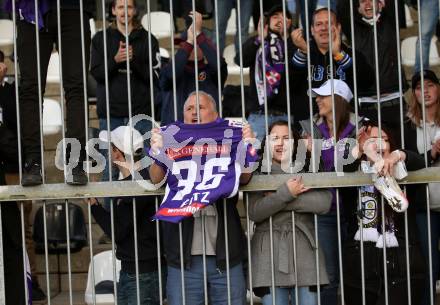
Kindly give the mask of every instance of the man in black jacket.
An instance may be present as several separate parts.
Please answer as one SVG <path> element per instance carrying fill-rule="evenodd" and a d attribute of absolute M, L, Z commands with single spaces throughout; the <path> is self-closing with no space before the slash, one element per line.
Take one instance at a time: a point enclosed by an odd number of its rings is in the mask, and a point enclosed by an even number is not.
<path fill-rule="evenodd" d="M 311 68 L 310 72 L 312 89 L 320 87 L 323 83 L 332 78 L 331 67 L 333 70 L 333 78 L 342 80 L 347 83 L 351 90 L 354 91 L 352 50 L 345 45 L 341 39 L 341 25 L 334 11 L 330 10 L 331 22 L 331 29 L 328 28 L 329 16 L 329 12 L 328 8 L 322 8 L 314 11 L 311 23 L 311 28 L 310 33 L 312 37 L 310 41 L 310 62 Z M 292 32 L 292 39 L 297 48 L 292 60 L 294 65 L 295 87 L 295 91 L 299 100 L 295 108 L 295 115 L 298 120 L 307 119 L 310 117 L 309 110 L 309 99 L 307 95 L 309 91 L 308 81 L 307 56 L 307 43 L 304 38 L 305 36 L 302 29 L 297 29 Z M 361 54 L 356 53 L 358 88 L 363 88 L 370 85 L 373 81 L 371 68 Z M 333 56 L 333 67 L 330 66 L 331 61 L 329 56 Z M 330 39 L 332 43 L 332 48 L 330 51 Z"/>
<path fill-rule="evenodd" d="M 287 120 L 287 85 L 286 81 L 287 75 L 287 70 L 285 66 L 286 58 L 291 58 L 294 48 L 290 37 L 291 17 L 290 13 L 286 10 L 286 15 L 284 19 L 282 5 L 274 5 L 270 10 L 265 13 L 265 21 L 263 26 L 261 18 L 258 27 L 258 34 L 248 39 L 242 46 L 243 67 L 250 67 L 250 88 L 249 99 L 246 104 L 246 111 L 248 115 L 248 120 L 256 134 L 257 137 L 260 141 L 265 135 L 265 113 L 264 108 L 265 102 L 267 102 L 269 126 L 273 121 L 280 120 Z M 240 65 L 238 53 L 234 61 Z M 288 32 L 286 36 L 287 40 L 285 42 L 284 26 Z M 261 31 L 263 31 L 264 43 L 261 43 Z M 289 77 L 289 82 L 292 84 L 293 77 Z M 287 54 L 285 54 L 285 44 L 287 44 Z M 291 97 L 291 105 L 293 102 L 293 97 Z M 263 62 L 265 65 L 265 71 L 263 68 Z"/>
<path fill-rule="evenodd" d="M 157 89 L 160 64 L 159 45 L 157 39 L 151 34 L 152 78 L 150 80 L 149 33 L 143 29 L 136 17 L 137 13 L 134 1 L 128 0 L 127 21 L 125 19 L 125 0 L 113 0 L 112 11 L 116 18 L 115 22 L 106 29 L 107 39 L 107 72 L 105 67 L 103 31 L 99 32 L 92 38 L 91 73 L 97 81 L 97 109 L 100 130 L 107 130 L 108 123 L 111 131 L 120 126 L 127 125 L 130 119 L 127 74 L 127 60 L 130 60 L 130 75 L 132 116 L 142 114 L 152 116 L 150 85 Z M 143 119 L 133 126 L 143 135 L 151 129 L 151 121 Z M 103 181 L 109 180 L 109 166 L 107 163 L 102 176 Z M 112 177 L 115 181 L 118 176 L 118 168 L 112 168 Z M 126 23 L 128 28 L 129 38 L 129 44 L 127 47 L 125 37 Z M 106 96 L 106 71 L 108 76 L 108 83 L 109 97 Z M 106 198 L 104 206 L 109 210 L 109 200 Z M 107 113 L 109 114 L 110 122 L 107 121 Z M 107 153 L 104 149 L 103 154 L 107 158 Z M 109 109 L 107 109 L 107 98 L 109 103 Z"/>
<path fill-rule="evenodd" d="M 369 86 L 358 92 L 359 100 L 362 114 L 373 119 L 377 119 L 378 112 L 377 107 L 377 94 L 380 93 L 380 104 L 382 116 L 382 121 L 386 122 L 391 129 L 400 130 L 400 103 L 399 74 L 398 59 L 400 55 L 397 52 L 396 39 L 397 35 L 395 27 L 395 1 L 371 0 L 358 0 L 353 3 L 354 25 L 354 37 L 355 47 L 358 52 L 362 54 L 372 68 L 372 74 L 375 80 Z M 346 0 L 338 2 L 338 12 L 341 17 L 342 29 L 347 38 L 351 41 L 352 37 L 350 19 L 350 2 Z M 406 85 L 404 71 L 405 70 L 401 69 L 402 84 L 402 92 L 406 91 Z M 378 52 L 376 56 L 374 38 L 374 24 L 376 24 L 377 34 L 377 42 Z M 364 72 L 358 74 L 358 85 L 360 82 L 360 77 Z M 373 5 L 375 5 L 376 16 L 373 15 Z M 378 73 L 379 80 L 376 80 L 376 72 Z M 378 72 L 376 69 L 376 57 L 377 62 Z M 379 81 L 379 88 L 375 85 Z"/>
<path fill-rule="evenodd" d="M 208 93 L 215 99 L 217 103 L 222 99 L 219 95 L 219 84 L 218 79 L 220 75 L 220 91 L 223 91 L 224 85 L 228 76 L 227 65 L 223 57 L 220 57 L 220 67 L 217 66 L 218 55 L 215 47 L 211 40 L 202 31 L 202 15 L 197 11 L 193 17 L 191 12 L 189 17 L 193 18 L 192 24 L 180 37 L 176 38 L 174 42 L 180 46 L 174 57 L 175 63 L 175 75 L 173 75 L 173 64 L 171 61 L 161 70 L 160 81 L 160 85 L 162 97 L 161 122 L 163 126 L 169 123 L 174 122 L 176 117 L 178 121 L 183 121 L 183 105 L 190 93 L 196 90 L 195 75 L 195 58 L 197 56 L 198 66 L 198 77 L 197 75 L 199 89 Z M 175 84 L 176 100 L 174 100 L 173 79 L 175 80 Z M 195 26 L 196 36 L 194 39 L 194 28 Z M 195 44 L 197 47 L 197 55 L 196 54 Z M 173 105 L 176 104 L 176 109 Z M 177 113 L 174 112 L 177 108 Z"/>
<path fill-rule="evenodd" d="M 156 224 L 150 220 L 155 213 L 154 197 L 115 198 L 114 219 L 114 229 L 116 248 L 116 255 L 121 261 L 120 279 L 118 285 L 118 304 L 137 304 L 135 246 L 138 250 L 139 290 L 141 305 L 154 304 L 160 304 L 159 291 L 159 278 L 158 265 L 156 231 Z M 132 177 L 131 171 L 133 158 L 133 170 L 138 171 L 142 178 L 149 179 L 148 170 L 138 170 L 143 154 L 143 138 L 138 131 L 127 126 L 120 126 L 112 131 L 110 138 L 106 129 L 99 133 L 99 139 L 110 145 L 112 162 L 117 165 L 123 180 L 131 181 Z M 98 204 L 94 204 L 92 208 L 92 213 L 97 222 L 107 235 L 111 237 L 111 213 Z M 137 229 L 137 244 L 134 235 L 134 224 Z M 136 209 L 136 219 L 133 215 L 133 204 Z"/>

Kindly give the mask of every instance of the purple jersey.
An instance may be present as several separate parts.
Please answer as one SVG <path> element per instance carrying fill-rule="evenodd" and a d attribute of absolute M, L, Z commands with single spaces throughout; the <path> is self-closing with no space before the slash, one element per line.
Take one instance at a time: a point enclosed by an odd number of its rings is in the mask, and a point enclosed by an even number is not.
<path fill-rule="evenodd" d="M 242 125 L 219 118 L 212 123 L 198 124 L 186 124 L 177 122 L 162 128 L 163 141 L 164 145 L 163 151 L 156 155 L 150 150 L 150 156 L 158 162 L 167 172 L 165 196 L 159 209 L 154 218 L 176 223 L 187 217 L 191 217 L 196 212 L 206 206 L 215 203 L 218 199 L 232 197 L 237 193 L 242 166 L 248 167 L 250 162 L 255 162 L 258 157 L 254 148 L 242 142 Z"/>

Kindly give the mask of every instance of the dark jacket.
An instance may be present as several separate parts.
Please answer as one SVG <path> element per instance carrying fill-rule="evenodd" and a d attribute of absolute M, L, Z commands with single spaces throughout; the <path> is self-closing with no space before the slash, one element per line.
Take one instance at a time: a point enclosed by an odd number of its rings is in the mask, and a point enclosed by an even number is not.
<path fill-rule="evenodd" d="M 157 270 L 158 265 L 157 256 L 156 223 L 150 219 L 155 213 L 155 202 L 154 197 L 145 197 L 135 197 L 136 209 L 137 231 L 138 241 L 137 241 L 139 265 L 139 272 L 143 273 Z M 134 236 L 133 197 L 113 198 L 114 210 L 114 229 L 116 248 L 116 257 L 121 260 L 121 270 L 130 273 L 135 273 L 135 243 Z M 111 220 L 110 212 L 105 210 L 101 205 L 93 205 L 91 208 L 92 214 L 99 225 L 108 236 L 111 236 Z M 144 178 L 148 177 L 148 171 L 144 169 L 141 174 Z M 131 180 L 131 176 L 129 176 L 123 180 Z"/>
<path fill-rule="evenodd" d="M 400 54 L 397 53 L 396 38 L 394 1 L 385 1 L 386 7 L 383 9 L 377 25 L 378 62 L 380 83 L 380 93 L 390 93 L 399 91 L 398 61 Z M 373 74 L 374 80 L 376 68 L 374 37 L 374 27 L 362 20 L 362 16 L 357 12 L 358 1 L 354 1 L 353 7 L 354 9 L 354 29 L 355 45 L 356 51 L 360 52 L 364 57 L 373 70 Z M 350 5 L 350 1 L 346 0 L 338 1 L 338 15 L 341 19 L 342 29 L 347 38 L 351 41 Z M 376 95 L 376 83 L 375 81 L 367 88 L 360 88 L 359 92 L 359 96 L 371 96 Z M 404 71 L 402 67 L 403 92 L 406 90 L 406 85 Z"/>
<path fill-rule="evenodd" d="M 132 115 L 141 114 L 151 115 L 150 82 L 149 45 L 149 34 L 140 26 L 132 30 L 129 36 L 129 43 L 133 49 L 133 58 L 130 64 L 131 80 L 131 87 Z M 118 51 L 120 41 L 125 42 L 125 37 L 120 33 L 116 27 L 110 26 L 106 31 L 107 35 L 108 77 L 110 112 L 110 117 L 129 117 L 128 107 L 127 72 L 126 62 L 116 64 L 114 57 Z M 99 118 L 106 118 L 105 66 L 104 57 L 104 47 L 103 32 L 99 31 L 92 39 L 91 56 L 91 73 L 97 82 L 97 87 L 96 91 L 97 99 L 97 112 Z M 151 48 L 153 71 L 153 84 L 157 86 L 158 82 L 157 72 L 160 67 L 159 56 L 159 47 L 157 39 L 151 34 Z"/>
<path fill-rule="evenodd" d="M 183 105 L 189 94 L 196 90 L 195 83 L 195 69 L 194 62 L 188 60 L 194 46 L 186 42 L 182 42 L 175 56 L 175 72 L 177 120 L 183 121 Z M 197 36 L 197 45 L 202 49 L 205 60 L 198 60 L 198 76 L 199 90 L 204 91 L 209 94 L 219 103 L 218 91 L 218 78 L 217 55 L 216 48 L 203 32 Z M 173 79 L 173 65 L 171 61 L 162 68 L 160 75 L 160 85 L 162 96 L 161 123 L 165 125 L 175 121 L 174 104 Z M 227 64 L 222 56 L 220 59 L 220 83 L 222 92 L 228 75 Z"/>
<path fill-rule="evenodd" d="M 255 80 L 255 68 L 257 52 L 261 45 L 259 41 L 259 36 L 254 36 L 245 41 L 242 48 L 243 67 L 250 67 L 250 72 L 249 76 L 250 80 L 250 85 L 249 98 L 246 102 L 246 114 L 265 109 L 259 104 Z M 284 71 L 282 76 L 278 94 L 275 94 L 267 100 L 267 103 L 269 111 L 275 111 L 283 113 L 287 113 L 287 101 L 286 103 L 287 96 L 286 75 Z M 287 41 L 287 56 L 288 60 L 290 77 L 289 78 L 291 97 L 290 102 L 292 106 L 294 102 L 293 92 L 293 78 L 291 75 L 292 68 L 290 58 L 292 58 L 294 50 L 294 46 L 289 35 Z M 237 52 L 235 59 L 236 64 L 240 65 L 239 53 Z M 293 108 L 291 106 L 291 113 L 294 113 Z"/>
<path fill-rule="evenodd" d="M 307 94 L 309 90 L 307 63 L 307 55 L 297 49 L 292 59 L 294 67 L 294 77 L 296 81 L 295 90 L 298 94 L 298 101 L 296 104 L 296 110 L 295 114 L 299 121 L 309 118 L 309 97 Z M 312 79 L 311 84 L 312 88 L 318 88 L 329 79 L 331 79 L 330 60 L 330 52 L 324 54 L 320 51 L 314 39 L 310 40 L 310 53 L 311 75 Z M 340 61 L 333 60 L 333 75 L 334 79 L 339 79 L 345 81 L 354 94 L 354 79 L 353 68 L 352 49 L 343 44 L 341 48 L 345 55 Z M 373 71 L 371 67 L 366 61 L 362 53 L 356 52 L 357 84 L 358 92 L 366 89 L 374 82 Z M 316 107 L 314 111 L 316 114 Z"/>
<path fill-rule="evenodd" d="M 246 256 L 246 238 L 242 229 L 239 215 L 236 207 L 237 201 L 237 196 L 226 200 L 227 210 L 226 215 L 228 226 L 229 263 L 231 267 L 241 263 Z M 179 224 L 166 222 L 162 222 L 163 237 L 165 251 L 168 265 L 176 268 L 180 268 L 180 253 L 179 230 Z M 215 203 L 217 210 L 218 220 L 216 247 L 216 257 L 217 267 L 221 270 L 226 270 L 226 255 L 225 244 L 224 215 L 223 199 Z M 184 264 L 185 268 L 190 268 L 192 240 L 194 224 L 194 218 L 192 217 L 182 221 L 182 235 Z"/>

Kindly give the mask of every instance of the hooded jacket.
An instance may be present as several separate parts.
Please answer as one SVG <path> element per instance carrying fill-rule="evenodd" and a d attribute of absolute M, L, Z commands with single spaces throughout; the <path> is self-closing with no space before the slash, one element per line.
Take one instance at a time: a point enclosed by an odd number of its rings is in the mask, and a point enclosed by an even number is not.
<path fill-rule="evenodd" d="M 133 58 L 130 62 L 132 115 L 141 114 L 151 115 L 150 84 L 149 41 L 149 34 L 139 24 L 129 35 L 129 44 L 133 49 Z M 125 38 L 114 25 L 106 28 L 107 38 L 107 64 L 110 112 L 111 117 L 129 117 L 128 104 L 127 71 L 126 62 L 116 63 L 114 57 L 118 51 L 120 41 L 125 42 Z M 104 38 L 103 31 L 99 31 L 92 39 L 91 54 L 91 73 L 97 82 L 96 96 L 97 94 L 97 112 L 99 118 L 106 118 L 105 66 L 104 55 Z M 151 48 L 153 76 L 153 86 L 158 87 L 158 70 L 160 67 L 159 45 L 157 39 L 151 34 Z"/>

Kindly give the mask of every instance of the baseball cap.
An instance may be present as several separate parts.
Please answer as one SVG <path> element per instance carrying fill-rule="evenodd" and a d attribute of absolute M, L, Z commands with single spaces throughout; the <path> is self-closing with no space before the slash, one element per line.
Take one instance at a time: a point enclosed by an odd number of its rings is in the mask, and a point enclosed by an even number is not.
<path fill-rule="evenodd" d="M 424 80 L 426 80 L 428 79 L 435 83 L 439 84 L 439 80 L 436 75 L 432 70 L 425 69 L 424 71 L 423 69 L 423 74 Z M 412 88 L 414 91 L 418 83 L 421 79 L 421 71 L 417 72 L 413 75 L 411 83 L 412 83 Z"/>
<path fill-rule="evenodd" d="M 139 155 L 142 153 L 143 145 L 143 139 L 141 134 L 135 129 L 128 126 L 121 126 L 111 131 L 110 138 L 107 130 L 102 130 L 99 134 L 99 139 L 104 142 L 110 142 L 109 140 L 120 150 L 125 154 L 130 155 Z M 132 149 L 130 144 L 131 136 L 133 137 L 132 144 Z"/>
<path fill-rule="evenodd" d="M 348 102 L 353 98 L 353 95 L 351 90 L 345 82 L 337 79 L 333 79 L 333 84 L 334 94 L 337 95 L 341 96 L 343 98 Z M 312 96 L 315 97 L 318 95 L 323 96 L 329 96 L 333 93 L 331 93 L 332 85 L 331 86 L 332 79 L 328 80 L 318 88 L 313 88 L 311 89 L 312 93 Z"/>
<path fill-rule="evenodd" d="M 268 18 L 275 14 L 276 13 L 281 12 L 282 14 L 283 10 L 283 6 L 281 4 L 277 4 L 277 5 L 272 6 L 268 11 L 264 13 L 265 17 Z M 285 16 L 289 19 L 292 19 L 291 13 L 289 11 L 286 6 L 285 12 Z"/>

